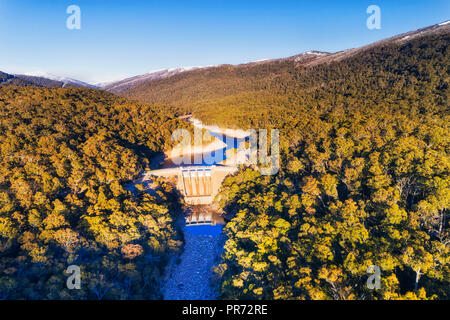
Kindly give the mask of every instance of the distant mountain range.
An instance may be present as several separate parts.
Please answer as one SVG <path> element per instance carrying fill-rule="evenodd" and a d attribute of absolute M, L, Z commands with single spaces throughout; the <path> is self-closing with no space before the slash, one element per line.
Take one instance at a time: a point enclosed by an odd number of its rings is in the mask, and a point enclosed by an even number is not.
<path fill-rule="evenodd" d="M 59 84 L 63 87 L 69 86 L 72 87 L 79 87 L 96 88 L 100 88 L 99 86 L 91 84 L 75 79 L 67 77 L 60 76 L 52 74 L 44 73 L 36 73 L 38 74 L 22 75 L 16 75 L 16 76 L 26 80 L 37 81 L 37 79 L 46 79 L 57 82 Z"/>
<path fill-rule="evenodd" d="M 238 65 L 220 65 L 203 67 L 199 66 L 174 68 L 154 71 L 117 81 L 92 84 L 70 78 L 47 74 L 26 75 L 8 74 L 0 71 L 0 86 L 9 85 L 53 87 L 84 87 L 105 90 L 117 94 L 148 102 L 161 102 L 172 103 L 177 99 L 159 99 L 165 95 L 160 93 L 153 95 L 154 90 L 167 90 L 164 84 L 171 82 L 184 83 L 190 77 L 195 81 L 200 80 L 204 82 L 212 75 L 217 76 L 221 73 L 234 73 L 237 78 L 253 77 L 256 70 L 261 73 L 260 66 L 264 64 L 267 73 L 263 76 L 259 73 L 259 77 L 271 77 L 281 64 L 288 62 L 294 67 L 308 67 L 344 59 L 378 46 L 382 46 L 391 43 L 401 43 L 433 33 L 450 32 L 450 20 L 442 23 L 396 36 L 362 47 L 333 53 L 314 51 L 307 52 L 287 58 L 262 60 Z M 226 80 L 223 85 L 226 92 Z M 215 79 L 220 81 L 220 77 Z"/>
<path fill-rule="evenodd" d="M 313 75 L 308 71 L 319 67 L 323 69 L 334 63 L 346 61 L 356 58 L 371 59 L 370 55 L 391 46 L 399 47 L 428 36 L 447 36 L 450 31 L 450 22 L 445 22 L 440 24 L 399 35 L 358 48 L 350 49 L 334 53 L 311 51 L 287 58 L 267 60 L 237 65 L 223 65 L 182 72 L 169 77 L 145 81 L 136 86 L 131 86 L 126 90 L 119 93 L 123 96 L 144 102 L 166 104 L 183 108 L 187 112 L 192 112 L 202 106 L 210 105 L 214 102 L 225 105 L 229 99 L 234 99 L 240 103 L 244 104 L 249 95 L 253 94 L 252 101 L 257 100 L 269 92 L 271 87 L 279 87 L 292 88 L 300 86 L 312 86 L 310 90 L 314 90 L 314 85 L 324 86 L 328 83 L 317 83 Z M 305 82 L 305 76 L 312 77 L 310 83 Z M 276 94 L 285 95 L 279 92 Z"/>
<path fill-rule="evenodd" d="M 119 94 L 139 85 L 145 82 L 155 80 L 167 78 L 180 73 L 188 71 L 200 69 L 204 67 L 195 66 L 197 67 L 183 67 L 179 68 L 165 69 L 154 71 L 144 74 L 128 78 L 118 81 L 107 83 L 101 86 L 105 90 L 109 91 L 113 93 Z"/>
<path fill-rule="evenodd" d="M 93 85 L 74 79 L 52 75 L 50 74 L 32 75 L 9 74 L 0 71 L 0 86 L 6 86 L 10 85 L 25 86 L 52 87 L 75 87 L 100 88 L 97 86 Z"/>

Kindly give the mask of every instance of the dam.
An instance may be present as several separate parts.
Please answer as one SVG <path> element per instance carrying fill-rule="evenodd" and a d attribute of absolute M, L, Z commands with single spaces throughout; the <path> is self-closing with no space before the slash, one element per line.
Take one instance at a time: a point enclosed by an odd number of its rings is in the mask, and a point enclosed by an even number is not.
<path fill-rule="evenodd" d="M 182 195 L 186 203 L 192 206 L 211 205 L 221 186 L 223 181 L 227 175 L 235 173 L 238 169 L 238 167 L 211 165 L 213 166 L 183 166 L 172 168 L 150 170 L 144 173 L 142 177 L 142 183 L 155 177 L 171 178 L 175 180 L 175 185 Z M 219 217 L 210 210 L 203 212 L 195 212 L 186 217 L 186 225 L 214 225 L 220 223 L 221 217 Z"/>
<path fill-rule="evenodd" d="M 165 154 L 160 159 L 155 158 L 149 170 L 144 171 L 139 180 L 143 183 L 159 177 L 173 181 L 175 187 L 181 194 L 185 202 L 190 207 L 186 216 L 186 225 L 208 225 L 223 224 L 223 217 L 210 206 L 207 211 L 203 209 L 212 204 L 219 191 L 224 180 L 227 176 L 236 173 L 240 168 L 236 165 L 246 163 L 246 159 L 240 148 L 249 138 L 249 133 L 239 130 L 221 129 L 217 127 L 205 126 L 198 120 L 187 115 L 179 118 L 191 123 L 195 130 L 206 130 L 215 140 L 205 145 L 192 145 L 186 148 L 175 148 Z M 200 135 L 204 137 L 202 131 Z"/>
<path fill-rule="evenodd" d="M 142 180 L 143 182 L 154 177 L 175 178 L 175 183 L 177 188 L 183 196 L 186 203 L 192 205 L 207 205 L 212 203 L 220 188 L 223 181 L 227 175 L 235 173 L 238 169 L 237 167 L 218 166 L 215 165 L 211 166 L 201 166 L 181 167 L 162 169 L 153 170 L 145 172 Z"/>

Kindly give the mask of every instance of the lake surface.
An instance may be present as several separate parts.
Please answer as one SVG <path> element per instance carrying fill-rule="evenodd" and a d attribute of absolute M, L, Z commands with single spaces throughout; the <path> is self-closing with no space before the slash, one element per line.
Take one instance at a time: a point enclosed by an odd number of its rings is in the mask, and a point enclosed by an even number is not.
<path fill-rule="evenodd" d="M 211 126 L 205 126 L 198 120 L 194 118 L 186 118 L 185 121 L 189 121 L 194 127 L 207 130 L 211 136 L 222 142 L 225 146 L 216 150 L 207 152 L 197 153 L 191 153 L 191 163 L 185 163 L 176 166 L 202 166 L 223 165 L 223 161 L 227 160 L 227 151 L 233 149 L 238 149 L 241 143 L 249 140 L 249 134 L 242 130 L 229 130 Z M 175 164 L 168 158 L 163 165 L 163 167 L 171 167 Z M 201 158 L 201 161 L 197 161 Z M 196 154 L 196 159 L 194 158 Z"/>

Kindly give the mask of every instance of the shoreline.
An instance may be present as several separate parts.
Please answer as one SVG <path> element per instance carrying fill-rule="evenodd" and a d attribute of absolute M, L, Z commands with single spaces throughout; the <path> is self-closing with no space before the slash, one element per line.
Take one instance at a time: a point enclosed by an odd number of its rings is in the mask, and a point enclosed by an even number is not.
<path fill-rule="evenodd" d="M 203 145 L 199 146 L 193 146 L 191 145 L 187 146 L 183 146 L 179 148 L 176 147 L 170 151 L 166 153 L 166 160 L 172 160 L 176 158 L 185 157 L 191 157 L 196 155 L 201 154 L 209 153 L 213 151 L 221 150 L 227 147 L 227 144 L 215 137 L 214 141 L 204 146 Z"/>
<path fill-rule="evenodd" d="M 208 125 L 204 125 L 201 120 L 194 118 L 191 116 L 185 118 L 195 127 L 208 130 L 212 133 L 226 135 L 234 138 L 243 139 L 250 136 L 250 132 L 245 130 L 239 129 L 227 129 L 221 128 L 217 126 Z"/>

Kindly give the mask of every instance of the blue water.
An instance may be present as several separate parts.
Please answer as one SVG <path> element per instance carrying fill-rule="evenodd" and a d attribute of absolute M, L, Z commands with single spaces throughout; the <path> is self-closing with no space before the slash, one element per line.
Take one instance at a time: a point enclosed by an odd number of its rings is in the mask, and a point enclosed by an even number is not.
<path fill-rule="evenodd" d="M 180 166 L 208 166 L 217 165 L 228 158 L 226 156 L 226 151 L 230 149 L 237 149 L 242 142 L 249 140 L 249 137 L 241 138 L 237 138 L 229 136 L 219 133 L 209 131 L 210 135 L 222 141 L 227 146 L 222 149 L 217 150 L 201 154 L 202 159 L 201 163 L 196 163 L 195 164 L 196 160 L 193 155 L 191 158 L 191 164 L 183 164 Z"/>
<path fill-rule="evenodd" d="M 223 226 L 221 225 L 214 225 L 216 226 L 208 225 L 198 225 L 200 226 L 190 225 L 192 226 L 185 227 L 184 230 L 187 234 L 188 233 L 195 235 L 210 235 L 214 237 L 215 237 L 221 234 Z"/>
<path fill-rule="evenodd" d="M 224 135 L 220 133 L 210 132 L 209 131 L 210 135 L 215 137 L 217 138 L 226 144 L 226 147 L 220 150 L 211 153 L 212 158 L 214 158 L 215 160 L 216 152 L 220 154 L 220 156 L 218 155 L 216 156 L 220 159 L 219 160 L 214 162 L 214 164 L 219 163 L 224 160 L 226 160 L 226 151 L 232 149 L 237 149 L 241 143 L 246 141 L 249 138 L 237 138 Z M 208 165 L 206 162 L 204 165 Z"/>
<path fill-rule="evenodd" d="M 250 135 L 243 138 L 239 138 L 231 136 L 218 132 L 212 131 L 206 128 L 202 128 L 208 131 L 209 135 L 216 138 L 224 143 L 225 147 L 221 149 L 209 152 L 206 152 L 201 154 L 191 155 L 191 159 L 186 161 L 181 161 L 181 159 L 177 159 L 176 165 L 181 167 L 200 166 L 209 166 L 218 165 L 227 159 L 226 151 L 232 149 L 237 149 L 242 142 L 249 141 Z M 170 160 L 167 164 L 168 166 L 172 166 L 173 164 Z M 189 118 L 185 118 L 184 121 L 191 122 Z"/>

